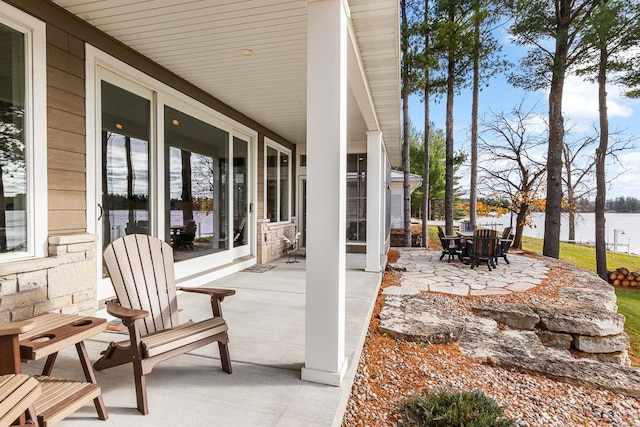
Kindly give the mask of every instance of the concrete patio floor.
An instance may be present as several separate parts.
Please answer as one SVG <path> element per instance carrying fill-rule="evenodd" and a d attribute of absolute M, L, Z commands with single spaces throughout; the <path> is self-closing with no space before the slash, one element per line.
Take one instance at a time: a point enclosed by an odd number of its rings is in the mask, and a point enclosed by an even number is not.
<path fill-rule="evenodd" d="M 142 417 L 137 410 L 131 365 L 117 367 L 95 373 L 110 417 L 106 422 L 98 420 L 93 405 L 87 405 L 57 425 L 64 426 L 167 426 L 188 425 L 211 426 L 325 426 L 340 425 L 355 373 L 382 274 L 364 272 L 365 255 L 349 254 L 347 258 L 346 287 L 346 353 L 350 364 L 341 388 L 300 381 L 300 373 L 304 360 L 305 258 L 298 258 L 300 263 L 288 264 L 286 257 L 273 262 L 277 267 L 263 273 L 240 272 L 214 282 L 207 286 L 235 289 L 237 293 L 223 302 L 223 313 L 229 325 L 230 345 L 233 372 L 230 376 L 221 370 L 218 349 L 215 343 L 159 364 L 147 378 L 147 386 L 150 414 Z M 182 319 L 198 320 L 210 316 L 210 305 L 206 295 L 180 293 L 178 299 Z M 60 353 L 53 371 L 54 376 L 76 379 L 84 379 L 74 347 Z M 125 339 L 126 335 L 103 333 L 85 342 L 91 360 L 96 361 L 108 342 Z M 37 374 L 42 368 L 42 361 L 23 366 L 25 373 Z"/>

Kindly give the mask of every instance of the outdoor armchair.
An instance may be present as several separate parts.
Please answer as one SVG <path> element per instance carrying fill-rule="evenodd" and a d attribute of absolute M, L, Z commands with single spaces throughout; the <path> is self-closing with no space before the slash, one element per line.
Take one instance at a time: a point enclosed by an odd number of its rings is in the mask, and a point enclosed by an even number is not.
<path fill-rule="evenodd" d="M 148 414 L 148 405 L 145 376 L 150 373 L 157 363 L 213 342 L 218 342 L 223 372 L 232 373 L 228 344 L 227 324 L 222 316 L 221 303 L 225 297 L 235 294 L 234 290 L 225 289 L 176 287 L 174 277 L 173 253 L 170 245 L 154 237 L 146 235 L 129 235 L 116 240 L 106 247 L 103 258 L 113 284 L 117 298 L 107 302 L 107 313 L 121 319 L 129 331 L 130 343 L 126 344 L 112 342 L 93 366 L 98 370 L 129 363 L 133 363 L 138 410 L 143 414 Z M 204 294 L 210 297 L 213 314 L 211 318 L 197 322 L 189 321 L 183 324 L 178 322 L 177 290 Z"/>

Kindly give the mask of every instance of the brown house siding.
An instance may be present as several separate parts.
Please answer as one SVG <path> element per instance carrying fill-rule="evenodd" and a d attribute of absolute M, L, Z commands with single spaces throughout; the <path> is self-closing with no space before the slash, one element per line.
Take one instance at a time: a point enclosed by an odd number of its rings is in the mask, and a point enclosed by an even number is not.
<path fill-rule="evenodd" d="M 47 24 L 47 59 L 48 151 L 48 198 L 49 202 L 48 219 L 50 235 L 73 234 L 86 232 L 86 184 L 85 101 L 84 76 L 85 72 L 83 43 L 72 35 L 55 26 Z"/>

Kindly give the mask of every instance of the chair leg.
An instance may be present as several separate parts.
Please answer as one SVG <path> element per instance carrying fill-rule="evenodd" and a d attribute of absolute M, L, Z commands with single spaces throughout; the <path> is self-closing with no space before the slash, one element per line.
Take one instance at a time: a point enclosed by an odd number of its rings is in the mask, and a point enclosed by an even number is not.
<path fill-rule="evenodd" d="M 149 413 L 148 406 L 148 402 L 146 390 L 146 376 L 142 374 L 142 369 L 139 362 L 135 360 L 133 364 L 134 372 L 136 393 L 137 405 L 137 409 L 141 414 L 146 415 Z"/>
<path fill-rule="evenodd" d="M 223 371 L 231 375 L 232 370 L 228 344 L 228 342 L 218 341 L 220 355 L 222 366 Z"/>
<path fill-rule="evenodd" d="M 446 254 L 445 250 L 444 252 L 443 250 L 441 257 L 440 255 L 440 257 L 441 262 Z"/>

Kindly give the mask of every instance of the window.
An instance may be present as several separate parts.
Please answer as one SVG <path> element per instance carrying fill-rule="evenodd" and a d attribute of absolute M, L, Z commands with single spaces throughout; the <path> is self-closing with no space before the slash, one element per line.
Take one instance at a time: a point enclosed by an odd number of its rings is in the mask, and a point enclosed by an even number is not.
<path fill-rule="evenodd" d="M 4 4 L 0 14 L 0 99 L 0 260 L 6 260 L 46 255 L 47 211 L 46 197 L 39 196 L 37 208 L 35 202 L 35 194 L 46 194 L 46 83 L 44 79 L 45 65 L 45 24 Z"/>
<path fill-rule="evenodd" d="M 347 228 L 347 233 L 346 240 L 354 242 L 366 242 L 366 178 L 367 158 L 366 154 L 347 154 Z"/>
<path fill-rule="evenodd" d="M 285 222 L 290 220 L 291 168 L 291 153 L 282 147 L 269 142 L 266 146 L 265 159 L 266 168 L 265 169 L 266 175 L 265 179 L 266 187 L 266 216 L 272 222 Z"/>

